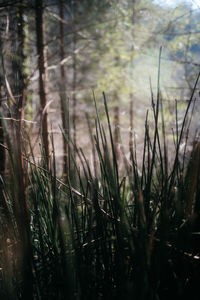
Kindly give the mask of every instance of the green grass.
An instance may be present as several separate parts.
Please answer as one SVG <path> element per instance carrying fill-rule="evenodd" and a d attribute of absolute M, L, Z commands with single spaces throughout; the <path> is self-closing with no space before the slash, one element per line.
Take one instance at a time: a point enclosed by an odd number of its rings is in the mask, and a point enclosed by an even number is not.
<path fill-rule="evenodd" d="M 156 101 L 152 95 L 152 108 L 154 119 L 154 131 L 151 133 L 146 116 L 142 167 L 138 166 L 135 147 L 131 153 L 131 165 L 127 160 L 122 149 L 124 165 L 122 177 L 116 156 L 106 97 L 103 93 L 103 98 L 108 131 L 107 133 L 99 120 L 98 107 L 94 97 L 94 103 L 96 110 L 96 126 L 93 138 L 89 121 L 88 124 L 92 146 L 98 159 L 94 166 L 90 165 L 81 149 L 74 149 L 72 141 L 67 140 L 70 149 L 69 154 L 68 174 L 65 181 L 57 177 L 53 137 L 51 137 L 52 150 L 51 169 L 47 171 L 42 145 L 40 150 L 43 158 L 39 163 L 35 161 L 33 153 L 30 157 L 24 153 L 25 168 L 20 173 L 17 148 L 6 133 L 7 142 L 4 146 L 8 151 L 9 175 L 2 174 L 0 180 L 1 189 L 0 216 L 1 225 L 0 230 L 0 299 L 92 299 L 148 299 L 157 300 L 168 299 L 173 296 L 177 299 L 194 299 L 199 290 L 198 283 L 200 268 L 199 261 L 200 243 L 199 236 L 200 178 L 199 174 L 200 144 L 196 143 L 188 163 L 185 157 L 187 153 L 180 153 L 180 145 L 186 138 L 184 132 L 189 130 L 188 121 L 191 117 L 191 109 L 198 80 L 198 76 L 180 130 L 175 124 L 174 135 L 174 162 L 168 163 L 167 138 L 165 134 L 165 125 L 159 88 Z M 157 124 L 160 117 L 162 121 L 161 129 Z M 25 177 L 25 184 L 21 183 Z"/>

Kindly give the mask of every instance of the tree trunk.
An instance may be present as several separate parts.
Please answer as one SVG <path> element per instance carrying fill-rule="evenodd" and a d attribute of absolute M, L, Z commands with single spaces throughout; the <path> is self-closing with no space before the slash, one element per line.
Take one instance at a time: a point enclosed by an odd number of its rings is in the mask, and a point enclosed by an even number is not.
<path fill-rule="evenodd" d="M 74 17 L 74 11 L 73 14 L 73 31 L 74 29 L 73 38 L 73 64 L 73 76 L 72 89 L 73 93 L 72 98 L 72 117 L 73 135 L 74 153 L 74 160 L 76 156 L 76 150 L 77 138 L 76 134 L 77 114 L 77 105 L 76 92 L 77 74 L 77 61 L 76 50 L 76 46 L 77 42 L 76 37 Z"/>
<path fill-rule="evenodd" d="M 69 136 L 68 115 L 68 111 L 66 93 L 66 80 L 65 69 L 64 64 L 61 63 L 60 72 L 61 79 L 60 90 L 60 99 L 61 107 L 62 125 L 66 138 L 64 136 L 63 139 L 63 158 L 64 156 L 63 163 L 64 163 L 63 170 L 63 175 L 66 177 L 68 173 L 68 145 L 66 139 L 67 137 L 68 140 Z M 59 2 L 59 6 L 60 26 L 60 61 L 62 61 L 65 57 L 64 36 L 64 29 L 63 22 L 62 20 L 64 19 L 63 4 L 64 0 L 60 0 Z"/>
<path fill-rule="evenodd" d="M 17 61 L 16 70 L 18 74 L 18 83 L 17 81 L 18 88 L 18 92 L 17 90 L 19 97 L 18 101 L 17 114 L 17 118 L 19 121 L 19 125 L 17 129 L 17 138 L 19 157 L 20 165 L 20 169 L 22 176 L 22 180 L 24 187 L 26 183 L 26 181 L 24 171 L 25 171 L 24 167 L 23 150 L 23 141 L 24 119 L 24 111 L 26 92 L 26 87 L 24 69 L 25 60 L 24 49 L 24 42 L 25 38 L 24 33 L 24 24 L 23 13 L 23 9 L 21 6 L 17 11 L 17 29 L 18 41 L 17 52 L 19 58 L 21 58 Z"/>
<path fill-rule="evenodd" d="M 6 159 L 5 150 L 1 145 L 0 147 L 0 175 L 4 174 L 5 168 L 5 161 Z M 3 126 L 1 118 L 0 120 L 0 143 L 3 144 L 5 140 Z M 0 75 L 0 112 L 1 110 L 2 103 L 1 99 L 3 98 L 2 93 L 2 78 Z"/>
<path fill-rule="evenodd" d="M 41 119 L 41 123 L 42 137 L 44 150 L 46 161 L 48 168 L 50 167 L 49 163 L 50 159 L 49 150 L 48 127 L 48 115 L 47 108 L 46 81 L 46 63 L 45 42 L 44 15 L 44 7 L 43 0 L 35 0 L 35 19 L 36 25 L 37 47 L 38 62 L 39 76 L 39 94 L 40 98 L 41 114 L 42 114 Z"/>

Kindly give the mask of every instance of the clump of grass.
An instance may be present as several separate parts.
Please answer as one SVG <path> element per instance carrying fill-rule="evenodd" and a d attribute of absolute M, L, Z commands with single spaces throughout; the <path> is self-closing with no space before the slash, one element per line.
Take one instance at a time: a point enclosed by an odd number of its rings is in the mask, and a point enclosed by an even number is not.
<path fill-rule="evenodd" d="M 181 130 L 176 130 L 174 161 L 169 168 L 165 131 L 164 117 L 159 90 L 156 101 L 152 98 L 152 107 L 154 119 L 154 128 L 153 139 L 151 139 L 147 113 L 145 128 L 143 158 L 141 170 L 138 165 L 135 148 L 131 147 L 130 163 L 124 158 L 124 176 L 120 177 L 106 97 L 103 93 L 103 98 L 108 128 L 108 134 L 99 120 L 97 103 L 94 96 L 96 111 L 96 124 L 94 137 L 89 122 L 88 123 L 93 151 L 97 157 L 94 167 L 90 165 L 82 150 L 75 147 L 68 138 L 70 167 L 65 182 L 57 178 L 53 137 L 52 146 L 51 168 L 46 170 L 43 147 L 41 146 L 42 162 L 36 162 L 33 153 L 31 157 L 24 155 L 25 167 L 18 175 L 17 158 L 14 154 L 17 148 L 11 142 L 7 133 L 7 146 L 3 145 L 9 151 L 9 176 L 1 175 L 1 227 L 0 234 L 2 242 L 0 252 L 1 274 L 0 288 L 2 299 L 122 299 L 165 299 L 173 296 L 179 299 L 191 298 L 198 289 L 197 279 L 199 272 L 199 249 L 197 245 L 199 230 L 199 201 L 200 181 L 198 162 L 200 158 L 199 143 L 195 146 L 188 164 L 180 158 L 180 148 L 198 80 L 199 75 L 185 113 Z M 26 173 L 26 184 L 24 185 L 25 207 L 21 204 L 19 189 L 20 178 L 24 178 Z M 158 121 L 161 112 L 162 128 L 160 132 Z M 74 148 L 76 153 L 74 158 Z"/>

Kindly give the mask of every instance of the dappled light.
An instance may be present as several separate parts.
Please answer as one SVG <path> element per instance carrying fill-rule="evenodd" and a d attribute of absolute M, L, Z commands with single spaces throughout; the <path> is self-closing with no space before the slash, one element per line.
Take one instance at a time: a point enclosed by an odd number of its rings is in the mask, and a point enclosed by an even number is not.
<path fill-rule="evenodd" d="M 200 4 L 199 0 L 175 1 L 139 0 L 0 0 L 0 66 L 0 280 L 0 299 L 5 300 L 103 300 L 134 299 L 139 300 L 198 299 L 200 272 L 200 141 L 199 137 L 200 65 Z"/>

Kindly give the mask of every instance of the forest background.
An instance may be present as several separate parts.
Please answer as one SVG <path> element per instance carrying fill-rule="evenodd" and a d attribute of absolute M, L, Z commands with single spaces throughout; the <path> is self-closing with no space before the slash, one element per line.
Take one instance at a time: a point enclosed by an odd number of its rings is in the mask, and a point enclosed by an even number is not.
<path fill-rule="evenodd" d="M 7 119 L 11 118 L 19 121 L 20 113 L 25 117 L 21 125 L 24 129 L 23 139 L 27 142 L 25 132 L 31 137 L 32 148 L 39 157 L 38 138 L 42 131 L 46 137 L 48 132 L 54 132 L 58 169 L 61 175 L 67 150 L 62 138 L 61 126 L 71 136 L 74 146 L 85 148 L 91 161 L 91 152 L 88 146 L 89 140 L 84 132 L 88 131 L 86 112 L 93 128 L 95 111 L 92 93 L 96 95 L 100 112 L 102 111 L 102 92 L 106 93 L 112 121 L 116 129 L 115 142 L 119 149 L 122 141 L 127 151 L 131 139 L 136 139 L 138 151 L 140 154 L 143 141 L 144 129 L 144 122 L 146 111 L 151 108 L 151 90 L 156 95 L 157 85 L 157 75 L 159 48 L 163 47 L 161 62 L 160 88 L 163 100 L 164 111 L 169 137 L 175 120 L 173 112 L 176 98 L 179 114 L 178 118 L 180 123 L 199 68 L 199 40 L 200 30 L 198 5 L 193 7 L 191 2 L 180 2 L 176 7 L 164 5 L 158 1 L 130 1 L 126 0 L 114 1 L 85 1 L 36 1 L 36 7 L 33 1 L 1 1 L 1 56 L 2 60 L 1 75 L 1 110 Z M 49 144 L 48 138 L 44 138 L 44 143 Z M 68 117 L 72 120 L 70 129 Z M 130 113 L 132 109 L 132 118 L 130 122 Z M 120 143 L 119 131 L 122 138 Z"/>

